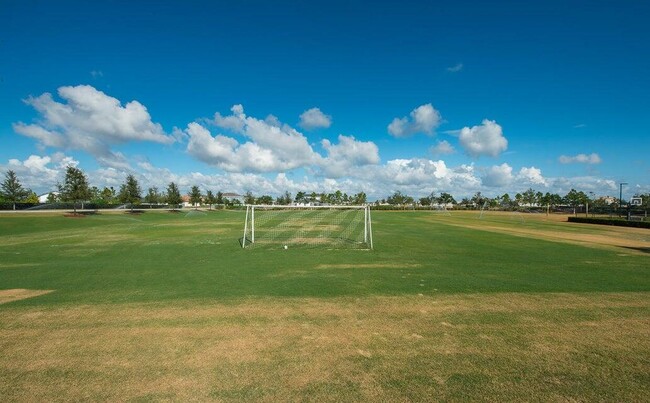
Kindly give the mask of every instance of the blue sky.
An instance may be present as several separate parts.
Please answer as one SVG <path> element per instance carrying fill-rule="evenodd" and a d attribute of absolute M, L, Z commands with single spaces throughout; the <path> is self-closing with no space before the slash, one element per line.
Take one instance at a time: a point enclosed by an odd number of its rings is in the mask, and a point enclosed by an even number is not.
<path fill-rule="evenodd" d="M 53 189 L 66 164 L 76 164 L 87 173 L 93 185 L 118 187 L 128 172 L 136 175 L 144 188 L 178 182 L 184 192 L 196 184 L 204 189 L 278 195 L 286 190 L 366 192 L 371 199 L 383 198 L 398 190 L 416 197 L 445 190 L 458 198 L 480 192 L 492 196 L 532 189 L 565 194 L 572 188 L 600 195 L 618 195 L 619 183 L 625 181 L 624 196 L 650 191 L 650 132 L 646 121 L 650 105 L 650 3 L 643 1 L 497 1 L 493 2 L 453 1 L 408 2 L 312 1 L 308 2 L 108 1 L 101 2 L 4 0 L 0 6 L 0 172 L 13 169 L 25 185 L 41 193 Z"/>

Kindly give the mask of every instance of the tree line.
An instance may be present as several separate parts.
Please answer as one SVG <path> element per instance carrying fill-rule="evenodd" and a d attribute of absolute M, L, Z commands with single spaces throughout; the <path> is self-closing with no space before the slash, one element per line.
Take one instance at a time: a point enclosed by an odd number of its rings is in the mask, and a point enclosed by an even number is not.
<path fill-rule="evenodd" d="M 49 193 L 47 203 L 62 202 L 71 202 L 76 212 L 76 205 L 88 202 L 97 205 L 113 205 L 119 203 L 131 205 L 131 209 L 143 203 L 150 205 L 165 204 L 175 208 L 183 202 L 177 183 L 170 182 L 165 190 L 160 190 L 156 187 L 150 187 L 144 195 L 141 187 L 134 175 L 129 174 L 119 188 L 107 187 L 100 189 L 95 186 L 90 186 L 86 174 L 80 169 L 73 166 L 67 166 L 63 183 L 57 184 L 58 194 Z M 564 197 L 556 193 L 542 192 L 530 188 L 513 196 L 508 193 L 494 197 L 488 197 L 477 191 L 471 198 L 466 197 L 457 202 L 450 193 L 442 192 L 438 195 L 433 192 L 427 196 L 417 199 L 398 191 L 387 197 L 376 201 L 377 205 L 409 206 L 456 205 L 467 208 L 501 208 L 506 209 L 524 206 L 567 206 L 576 207 L 588 204 L 594 207 L 618 206 L 618 198 L 614 203 L 604 198 L 596 198 L 591 192 L 591 197 L 584 192 L 572 189 Z M 367 195 L 363 192 L 350 195 L 338 190 L 330 193 L 322 193 L 299 191 L 294 198 L 288 191 L 275 198 L 269 195 L 254 196 L 249 190 L 243 197 L 244 204 L 276 204 L 280 205 L 299 204 L 361 205 L 367 203 Z M 0 187 L 0 203 L 10 203 L 15 211 L 16 203 L 38 204 L 38 197 L 31 189 L 23 187 L 14 171 L 8 170 Z M 196 206 L 202 203 L 210 205 L 242 204 L 238 199 L 229 200 L 221 191 L 215 193 L 208 189 L 204 195 L 196 184 L 188 194 L 190 203 Z M 648 208 L 650 203 L 650 193 L 634 195 L 643 199 L 643 208 Z"/>
<path fill-rule="evenodd" d="M 162 191 L 155 187 L 150 187 L 144 195 L 141 186 L 133 174 L 128 174 L 124 182 L 117 190 L 112 187 L 105 187 L 101 189 L 95 186 L 90 186 L 87 176 L 81 169 L 71 166 L 67 166 L 63 183 L 57 184 L 58 194 L 51 192 L 46 199 L 48 203 L 65 202 L 72 203 L 75 213 L 78 205 L 83 208 L 84 203 L 90 203 L 96 206 L 122 204 L 128 204 L 132 209 L 144 203 L 150 206 L 164 204 L 175 208 L 183 202 L 182 196 L 176 183 L 172 182 Z M 354 205 L 366 204 L 367 198 L 366 194 L 362 191 L 351 196 L 338 190 L 332 193 L 298 192 L 294 198 L 288 191 L 275 199 L 269 195 L 255 196 L 249 191 L 243 197 L 243 202 L 247 204 L 277 204 L 281 205 L 319 203 L 323 204 Z M 35 204 L 39 203 L 37 194 L 23 187 L 14 171 L 10 170 L 5 174 L 5 179 L 1 185 L 0 198 L 0 203 L 12 203 L 14 210 L 17 203 Z M 203 194 L 197 185 L 191 187 L 188 197 L 191 204 L 197 206 L 203 203 L 209 206 L 218 205 L 234 205 L 241 204 L 240 200 L 227 198 L 222 191 L 215 192 L 208 190 Z"/>
<path fill-rule="evenodd" d="M 399 205 L 399 206 L 410 205 L 428 206 L 437 205 L 455 205 L 467 208 L 498 208 L 507 209 L 525 206 L 530 207 L 550 207 L 565 206 L 576 207 L 588 205 L 595 207 L 618 207 L 619 200 L 615 199 L 602 197 L 596 198 L 594 194 L 588 195 L 584 192 L 572 188 L 564 197 L 557 193 L 541 192 L 530 188 L 523 192 L 517 193 L 513 197 L 508 193 L 491 197 L 484 196 L 481 192 L 477 192 L 471 197 L 466 197 L 457 202 L 451 194 L 443 192 L 438 196 L 433 192 L 427 196 L 416 200 L 412 197 L 398 191 L 386 198 L 377 201 L 378 204 Z M 650 193 L 637 194 L 633 197 L 642 197 L 642 208 L 648 208 L 650 203 Z M 623 200 L 623 205 L 627 204 Z"/>
<path fill-rule="evenodd" d="M 367 196 L 363 191 L 352 195 L 337 190 L 331 193 L 325 193 L 307 192 L 301 191 L 297 192 L 295 197 L 292 197 L 291 193 L 287 191 L 282 195 L 275 198 L 269 195 L 255 196 L 249 191 L 244 195 L 243 199 L 245 204 L 256 204 L 269 205 L 273 204 L 282 205 L 298 204 L 299 205 L 320 204 L 343 205 L 364 205 L 367 201 Z"/>

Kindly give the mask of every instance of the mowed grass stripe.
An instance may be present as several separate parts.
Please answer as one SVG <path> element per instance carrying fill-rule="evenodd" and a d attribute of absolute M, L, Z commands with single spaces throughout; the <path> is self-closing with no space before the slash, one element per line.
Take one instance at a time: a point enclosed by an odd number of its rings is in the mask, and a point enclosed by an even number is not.
<path fill-rule="evenodd" d="M 56 289 L 57 293 L 17 303 L 23 304 L 136 302 L 165 301 L 172 303 L 180 299 L 235 299 L 255 297 L 319 297 L 483 292 L 528 292 L 649 291 L 648 256 L 580 246 L 449 225 L 431 219 L 431 214 L 409 213 L 374 213 L 376 251 L 312 249 L 241 249 L 238 240 L 241 235 L 244 215 L 230 212 L 213 212 L 202 216 L 165 213 L 146 213 L 138 216 L 138 221 L 125 220 L 123 215 L 105 215 L 80 219 L 63 219 L 59 217 L 1 217 L 0 224 L 6 232 L 0 235 L 0 255 L 4 259 L 0 269 L 0 283 L 4 289 Z M 20 234 L 20 242 L 15 242 L 14 228 L 22 228 L 24 221 L 33 232 Z M 57 236 L 48 239 L 31 220 L 41 220 L 48 235 L 55 232 Z M 315 269 L 324 266 L 345 264 L 349 269 Z M 54 231 L 49 219 L 62 223 L 63 228 Z M 376 266 L 374 270 L 355 270 L 355 264 L 361 267 Z"/>

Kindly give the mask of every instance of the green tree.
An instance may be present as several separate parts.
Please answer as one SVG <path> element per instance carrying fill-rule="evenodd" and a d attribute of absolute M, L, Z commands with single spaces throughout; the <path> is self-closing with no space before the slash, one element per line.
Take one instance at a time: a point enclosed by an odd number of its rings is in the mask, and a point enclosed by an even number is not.
<path fill-rule="evenodd" d="M 24 200 L 25 203 L 34 204 L 38 204 L 39 202 L 38 196 L 36 193 L 32 192 L 30 192 Z"/>
<path fill-rule="evenodd" d="M 148 190 L 147 194 L 144 198 L 145 202 L 149 204 L 150 208 L 154 204 L 158 204 L 161 200 L 161 196 L 159 192 L 157 187 L 149 187 Z"/>
<path fill-rule="evenodd" d="M 132 174 L 129 174 L 126 179 L 125 183 L 121 185 L 119 195 L 119 201 L 126 204 L 130 204 L 132 213 L 135 205 L 139 205 L 142 198 L 141 193 L 141 189 L 137 180 Z"/>
<path fill-rule="evenodd" d="M 114 188 L 112 187 L 104 187 L 100 194 L 100 197 L 104 203 L 111 205 L 115 203 L 116 197 L 116 192 Z"/>
<path fill-rule="evenodd" d="M 397 191 L 392 195 L 390 196 L 386 199 L 389 204 L 394 205 L 398 205 L 402 206 L 411 204 L 415 201 L 412 197 L 405 194 L 403 194 L 399 191 Z"/>
<path fill-rule="evenodd" d="M 177 186 L 173 181 L 167 186 L 166 200 L 169 205 L 174 211 L 182 201 L 181 195 L 179 190 Z"/>
<path fill-rule="evenodd" d="M 446 192 L 441 192 L 441 194 L 438 200 L 439 203 L 444 205 L 451 204 L 456 204 L 456 201 L 452 195 Z"/>
<path fill-rule="evenodd" d="M 244 203 L 250 205 L 255 204 L 255 198 L 252 193 L 251 191 L 247 191 L 245 195 L 244 196 Z"/>
<path fill-rule="evenodd" d="M 522 193 L 521 198 L 522 203 L 526 204 L 529 206 L 533 206 L 531 205 L 535 204 L 536 199 L 536 195 L 535 191 L 531 188 L 528 189 Z"/>
<path fill-rule="evenodd" d="M 482 192 L 476 192 L 474 196 L 472 197 L 471 201 L 474 205 L 474 206 L 478 208 L 482 208 L 488 200 L 489 199 L 485 197 L 480 193 Z"/>
<path fill-rule="evenodd" d="M 190 199 L 190 203 L 194 206 L 196 211 L 202 200 L 202 195 L 200 190 L 198 186 L 194 185 L 191 189 L 190 193 L 188 195 Z"/>
<path fill-rule="evenodd" d="M 333 194 L 330 198 L 333 204 L 338 205 L 342 204 L 343 200 L 343 195 L 341 191 L 339 190 L 333 193 Z"/>
<path fill-rule="evenodd" d="M 74 211 L 76 214 L 76 205 L 78 202 L 82 202 L 89 199 L 91 195 L 87 178 L 81 169 L 71 166 L 66 166 L 66 173 L 64 183 L 59 185 L 59 190 L 61 199 L 66 202 L 72 202 Z"/>
<path fill-rule="evenodd" d="M 218 191 L 216 195 L 216 198 L 215 203 L 218 204 L 225 204 L 224 198 L 223 197 L 223 193 L 220 191 Z"/>
<path fill-rule="evenodd" d="M 295 202 L 298 204 L 305 204 L 307 201 L 307 195 L 305 192 L 301 191 L 298 191 L 295 197 Z"/>
<path fill-rule="evenodd" d="M 265 205 L 269 205 L 273 204 L 273 199 L 271 196 L 267 195 L 264 195 L 257 198 L 256 203 L 259 204 Z"/>
<path fill-rule="evenodd" d="M 511 207 L 513 203 L 511 198 L 509 194 L 507 193 L 505 193 L 505 194 L 501 196 L 500 203 L 503 208 L 509 208 Z"/>
<path fill-rule="evenodd" d="M 212 191 L 210 190 L 209 189 L 206 193 L 205 199 L 205 203 L 207 203 L 209 207 L 209 211 L 210 210 L 212 209 L 212 205 L 215 204 L 216 200 L 216 199 Z"/>
<path fill-rule="evenodd" d="M 364 193 L 366 192 L 360 192 L 351 197 L 351 202 L 355 205 L 362 205 L 366 203 L 367 201 L 367 195 Z"/>
<path fill-rule="evenodd" d="M 50 192 L 47 197 L 47 203 L 56 203 L 58 200 L 58 198 L 56 194 L 52 192 Z"/>
<path fill-rule="evenodd" d="M 284 205 L 290 205 L 293 201 L 293 199 L 291 193 L 287 191 L 286 190 L 283 196 L 281 196 L 281 204 Z"/>
<path fill-rule="evenodd" d="M 16 208 L 16 203 L 20 201 L 29 195 L 30 190 L 23 188 L 13 170 L 9 170 L 5 175 L 5 179 L 1 185 L 1 192 L 3 199 L 12 203 L 14 211 Z"/>
<path fill-rule="evenodd" d="M 430 206 L 436 202 L 436 197 L 434 192 L 432 192 L 427 196 L 423 197 L 419 199 L 420 205 L 425 206 Z"/>

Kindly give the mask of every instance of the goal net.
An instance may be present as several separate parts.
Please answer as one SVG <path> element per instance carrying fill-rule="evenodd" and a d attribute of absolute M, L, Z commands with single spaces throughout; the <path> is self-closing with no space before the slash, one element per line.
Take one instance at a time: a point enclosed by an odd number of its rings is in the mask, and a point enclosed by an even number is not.
<path fill-rule="evenodd" d="M 242 247 L 265 246 L 287 248 L 293 246 L 306 246 L 336 248 L 373 249 L 372 236 L 372 226 L 369 206 L 283 206 L 247 205 Z"/>

